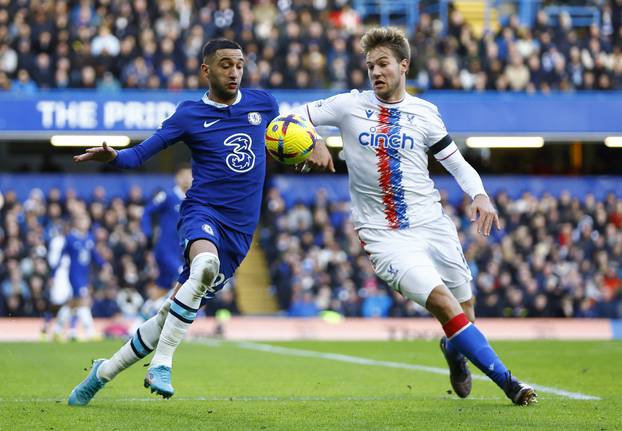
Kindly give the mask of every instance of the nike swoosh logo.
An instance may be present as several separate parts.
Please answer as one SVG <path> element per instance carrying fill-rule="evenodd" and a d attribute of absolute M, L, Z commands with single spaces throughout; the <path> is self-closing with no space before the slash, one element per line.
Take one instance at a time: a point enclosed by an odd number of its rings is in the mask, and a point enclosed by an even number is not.
<path fill-rule="evenodd" d="M 204 123 L 204 128 L 208 128 L 216 123 L 220 121 L 220 119 L 213 121 L 208 123 L 206 120 Z"/>

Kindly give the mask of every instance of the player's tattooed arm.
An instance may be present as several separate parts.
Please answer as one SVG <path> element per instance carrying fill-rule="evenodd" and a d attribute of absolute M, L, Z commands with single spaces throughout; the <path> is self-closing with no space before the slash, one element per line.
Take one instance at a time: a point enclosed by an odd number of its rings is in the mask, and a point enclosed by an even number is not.
<path fill-rule="evenodd" d="M 485 236 L 489 236 L 494 222 L 495 227 L 500 231 L 500 224 L 497 212 L 489 198 L 486 194 L 477 194 L 474 198 L 470 207 L 471 221 L 475 222 L 477 227 L 477 231 Z M 477 217 L 479 212 L 479 218 Z"/>
<path fill-rule="evenodd" d="M 331 155 L 323 139 L 317 139 L 314 150 L 306 161 L 301 168 L 301 172 L 307 172 L 314 168 L 321 170 L 326 170 L 334 173 L 335 171 L 333 160 Z"/>
<path fill-rule="evenodd" d="M 106 163 L 114 160 L 117 156 L 117 152 L 114 148 L 110 147 L 104 141 L 101 147 L 97 147 L 87 148 L 83 154 L 77 155 L 73 157 L 74 162 L 79 163 L 87 161 L 97 161 Z"/>

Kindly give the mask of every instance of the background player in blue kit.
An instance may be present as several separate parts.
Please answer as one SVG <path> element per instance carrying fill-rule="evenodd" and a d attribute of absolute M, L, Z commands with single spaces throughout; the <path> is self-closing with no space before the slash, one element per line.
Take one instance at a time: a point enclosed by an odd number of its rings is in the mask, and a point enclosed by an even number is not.
<path fill-rule="evenodd" d="M 76 163 L 92 160 L 111 163 L 120 168 L 135 168 L 158 152 L 179 141 L 184 141 L 191 151 L 193 183 L 181 205 L 178 232 L 184 246 L 185 266 L 171 300 L 167 301 L 157 314 L 140 326 L 135 335 L 111 358 L 94 361 L 92 369 L 84 381 L 74 388 L 68 400 L 70 405 L 86 405 L 99 390 L 118 373 L 156 349 L 145 379 L 145 386 L 166 398 L 172 396 L 171 373 L 173 354 L 194 319 L 205 295 L 213 295 L 233 274 L 246 255 L 259 219 L 266 160 L 264 135 L 268 123 L 279 114 L 278 104 L 272 95 L 262 90 L 240 89 L 245 60 L 239 44 L 225 39 L 214 39 L 204 45 L 201 71 L 208 82 L 208 90 L 199 101 L 184 101 L 152 136 L 135 147 L 118 152 L 104 144 L 74 157 Z M 324 168 L 332 168 L 332 160 L 325 146 L 321 145 L 315 148 L 315 164 Z"/>
<path fill-rule="evenodd" d="M 90 271 L 93 261 L 99 268 L 107 264 L 95 248 L 95 241 L 90 232 L 90 217 L 85 213 L 80 213 L 74 216 L 74 225 L 70 232 L 66 235 L 64 245 L 58 262 L 60 266 L 63 256 L 67 256 L 69 261 L 68 270 L 68 276 L 72 292 L 71 299 L 58 312 L 57 327 L 61 328 L 65 326 L 68 320 L 70 321 L 70 339 L 76 339 L 76 317 L 83 326 L 87 338 L 92 338 L 94 334 L 93 320 L 90 308 L 90 296 L 89 292 L 90 280 Z M 53 268 L 54 272 L 58 267 L 57 266 Z"/>
<path fill-rule="evenodd" d="M 181 268 L 183 264 L 183 250 L 179 242 L 176 227 L 179 216 L 180 205 L 192 183 L 192 173 L 190 164 L 184 164 L 178 167 L 175 176 L 175 186 L 167 191 L 162 190 L 156 194 L 150 203 L 146 205 L 141 222 L 141 229 L 149 239 L 154 241 L 154 253 L 159 272 L 156 284 L 159 288 L 167 291 L 175 285 Z M 154 233 L 154 219 L 157 219 L 158 233 Z"/>

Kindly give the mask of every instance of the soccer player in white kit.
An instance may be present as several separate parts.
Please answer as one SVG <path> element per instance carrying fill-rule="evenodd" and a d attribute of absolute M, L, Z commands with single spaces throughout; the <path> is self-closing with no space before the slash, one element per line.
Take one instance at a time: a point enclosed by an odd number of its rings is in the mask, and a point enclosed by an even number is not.
<path fill-rule="evenodd" d="M 475 319 L 471 286 L 471 273 L 464 257 L 455 226 L 442 210 L 439 193 L 429 175 L 427 164 L 429 151 L 453 175 L 464 192 L 473 199 L 471 211 L 479 233 L 489 236 L 493 223 L 499 229 L 499 221 L 494 207 L 486 193 L 479 175 L 463 157 L 447 132 L 436 105 L 405 93 L 405 82 L 410 56 L 410 47 L 402 32 L 394 28 L 376 28 L 368 31 L 361 39 L 373 91 L 354 91 L 308 104 L 297 112 L 308 117 L 315 126 L 335 126 L 340 128 L 349 178 L 353 223 L 377 274 L 398 292 L 428 309 L 441 323 L 446 334 L 441 341 L 441 348 L 450 368 L 450 379 L 457 396 L 467 397 L 471 390 L 471 375 L 466 364 L 466 357 L 495 382 L 515 404 L 526 405 L 535 401 L 535 390 L 513 377 L 490 346 L 486 338 L 473 323 Z M 325 148 L 310 156 L 310 165 L 324 165 Z"/>

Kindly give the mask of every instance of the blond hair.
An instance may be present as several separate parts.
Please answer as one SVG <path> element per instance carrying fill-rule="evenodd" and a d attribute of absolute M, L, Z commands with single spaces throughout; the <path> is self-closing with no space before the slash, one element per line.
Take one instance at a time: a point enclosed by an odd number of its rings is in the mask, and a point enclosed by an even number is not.
<path fill-rule="evenodd" d="M 378 47 L 387 47 L 393 52 L 398 62 L 405 59 L 410 61 L 410 45 L 404 33 L 401 29 L 394 27 L 388 27 L 384 28 L 373 28 L 367 31 L 361 38 L 361 46 L 364 54 L 367 55 L 369 52 Z"/>

